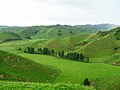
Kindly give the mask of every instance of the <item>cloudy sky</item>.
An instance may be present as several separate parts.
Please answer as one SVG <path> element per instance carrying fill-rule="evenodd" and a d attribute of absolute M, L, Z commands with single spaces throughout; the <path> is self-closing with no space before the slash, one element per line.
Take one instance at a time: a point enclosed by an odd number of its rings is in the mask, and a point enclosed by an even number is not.
<path fill-rule="evenodd" d="M 120 24 L 120 0 L 0 0 L 0 25 L 8 25 L 13 26 L 11 25 L 22 26 L 41 25 L 45 25 L 62 24 L 76 25 L 81 24 L 92 24 L 107 23 Z"/>

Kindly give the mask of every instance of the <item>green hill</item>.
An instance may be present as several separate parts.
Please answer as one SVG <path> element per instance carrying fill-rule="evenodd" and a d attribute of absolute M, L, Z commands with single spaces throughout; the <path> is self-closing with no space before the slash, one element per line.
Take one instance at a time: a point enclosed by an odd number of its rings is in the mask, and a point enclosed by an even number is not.
<path fill-rule="evenodd" d="M 96 40 L 90 42 L 81 48 L 77 50 L 77 52 L 81 52 L 86 55 L 90 57 L 98 57 L 111 55 L 115 53 L 114 47 L 115 49 L 116 45 L 115 41 L 116 41 L 112 34 L 110 34 L 108 35 L 103 37 Z"/>
<path fill-rule="evenodd" d="M 0 80 L 16 81 L 22 81 L 37 82 L 53 82 L 59 73 L 59 70 L 52 67 L 51 68 L 47 66 L 39 64 L 36 63 L 30 60 L 16 55 L 9 53 L 3 52 L 5 51 L 0 51 Z"/>
<path fill-rule="evenodd" d="M 76 61 L 69 60 L 63 59 L 62 59 L 55 57 L 43 55 L 30 54 L 20 53 L 22 54 L 18 54 L 24 57 L 28 58 L 40 64 L 49 65 L 57 68 L 62 71 L 61 72 L 57 78 L 56 78 L 55 82 L 58 83 L 69 83 L 69 82 L 74 84 L 75 83 L 79 84 L 83 84 L 83 82 L 85 78 L 89 78 L 90 81 L 93 81 L 97 79 L 95 78 L 105 78 L 114 76 L 118 75 L 119 77 L 120 73 L 120 67 L 118 67 L 111 65 L 103 63 L 84 63 Z"/>
<path fill-rule="evenodd" d="M 85 45 L 77 50 L 77 52 L 81 52 L 90 57 L 95 57 L 93 58 L 98 57 L 102 57 L 112 55 L 117 52 L 118 53 L 120 53 L 119 46 L 120 48 L 120 43 L 118 39 L 120 36 L 118 35 L 120 35 L 118 31 L 120 30 L 120 28 L 118 28 L 108 31 L 97 33 L 93 36 L 98 38 L 91 38 L 89 39 L 88 40 L 89 43 Z M 90 43 L 89 41 L 91 39 Z"/>
<path fill-rule="evenodd" d="M 4 32 L 0 33 L 0 43 L 11 41 L 20 40 L 22 39 L 20 36 L 12 32 Z"/>
<path fill-rule="evenodd" d="M 105 24 L 91 25 L 90 24 L 84 25 L 77 25 L 73 26 L 69 25 L 61 25 L 57 24 L 59 25 L 42 26 L 38 26 L 22 27 L 18 27 L 12 26 L 14 27 L 5 26 L 1 26 L 0 28 L 0 32 L 13 32 L 19 35 L 23 38 L 43 38 L 41 39 L 48 38 L 46 39 L 50 38 L 65 37 L 67 37 L 80 34 L 90 33 L 94 33 L 98 31 L 103 31 L 111 29 L 117 27 L 118 25 L 109 24 Z"/>
<path fill-rule="evenodd" d="M 109 63 L 107 64 L 118 65 L 119 67 L 120 63 L 120 53 L 116 53 L 107 58 L 104 62 Z"/>
<path fill-rule="evenodd" d="M 100 79 L 97 80 L 95 86 L 96 86 L 96 90 L 120 90 L 120 77 L 119 76 L 115 76 L 115 77 L 108 78 Z"/>
<path fill-rule="evenodd" d="M 77 84 L 73 84 L 67 83 L 69 84 L 58 83 L 54 84 L 46 83 L 31 83 L 17 82 L 7 82 L 3 81 L 5 82 L 1 81 L 0 82 L 0 90 L 96 90 L 92 87 L 89 87 Z"/>
<path fill-rule="evenodd" d="M 61 38 L 53 39 L 46 43 L 45 47 L 47 47 L 51 49 L 53 49 L 57 51 L 63 51 L 61 50 L 67 51 L 76 50 L 76 48 L 78 48 L 83 45 L 84 40 L 86 40 L 89 36 L 90 38 L 91 34 L 80 34 L 78 35 L 77 35 L 70 37 Z"/>

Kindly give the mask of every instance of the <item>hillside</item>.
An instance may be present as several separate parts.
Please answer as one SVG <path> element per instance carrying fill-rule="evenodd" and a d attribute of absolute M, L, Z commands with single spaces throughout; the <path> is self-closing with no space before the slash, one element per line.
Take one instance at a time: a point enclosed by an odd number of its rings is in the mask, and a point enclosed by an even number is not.
<path fill-rule="evenodd" d="M 33 28 L 34 29 L 30 29 L 29 33 L 27 28 L 28 27 L 24 28 L 17 30 L 19 31 L 13 30 L 12 35 L 9 31 L 5 32 L 0 31 L 2 32 L 1 33 L 0 37 L 1 41 L 4 41 L 13 37 L 14 35 L 14 38 L 20 37 L 21 38 L 22 36 L 22 40 L 13 41 L 6 43 L 1 43 L 0 46 L 0 50 L 4 50 L 5 51 L 0 51 L 0 67 L 1 65 L 0 74 L 0 80 L 4 81 L 23 81 L 28 82 L 54 83 L 58 83 L 58 89 L 60 84 L 61 88 L 63 86 L 62 85 L 67 87 L 67 88 L 72 87 L 73 84 L 77 85 L 79 84 L 83 84 L 83 82 L 87 77 L 89 79 L 92 84 L 93 85 L 95 81 L 96 89 L 101 90 L 113 90 L 113 87 L 114 87 L 119 90 L 119 81 L 117 81 L 120 75 L 120 66 L 119 68 L 120 62 L 120 27 L 115 28 L 108 31 L 99 31 L 95 33 L 82 33 L 82 34 L 77 32 L 77 33 L 78 34 L 66 36 L 69 34 L 65 34 L 65 36 L 60 36 L 60 38 L 58 38 L 55 33 L 55 36 L 51 32 L 51 35 L 50 32 L 55 30 L 56 28 L 48 30 L 45 30 L 46 26 L 43 26 L 45 32 L 42 34 L 36 31 L 38 26 Z M 75 52 L 82 53 L 90 58 L 90 63 L 87 63 L 69 60 L 64 59 L 56 57 L 45 55 L 32 54 L 24 53 L 22 51 L 18 51 L 18 48 L 21 47 L 23 51 L 28 46 L 36 48 L 35 49 L 36 52 L 38 48 L 42 48 L 47 47 L 56 51 L 65 51 L 65 55 L 68 52 Z M 23 82 L 20 86 L 21 88 L 25 85 L 32 88 L 36 87 L 40 88 L 42 86 L 43 88 L 45 84 L 35 84 L 30 83 L 29 85 L 24 83 Z M 57 38 L 44 38 L 45 39 L 38 37 L 41 35 L 43 37 L 49 33 L 51 37 L 52 36 Z M 19 86 L 19 83 L 10 83 L 8 82 L 9 84 L 6 83 L 8 87 L 13 87 L 13 85 L 17 87 L 16 84 Z M 56 84 L 47 84 L 46 89 L 47 87 L 51 88 L 56 87 Z M 32 37 L 31 39 L 25 39 L 24 35 Z M 108 86 L 112 85 L 113 84 L 114 85 L 110 87 Z M 50 26 L 46 27 L 49 28 L 50 28 Z M 67 31 L 65 30 L 64 34 Z M 11 52 L 12 53 L 7 53 L 7 52 Z M 35 30 L 34 32 L 33 34 L 33 30 Z M 5 83 L 5 82 L 2 84 L 4 85 Z M 13 33 L 16 32 L 17 34 Z M 90 89 L 92 88 L 87 87 Z M 10 54 L 13 53 L 15 54 Z M 67 86 L 66 85 L 68 82 Z"/>
<path fill-rule="evenodd" d="M 16 33 L 10 32 L 1 32 L 0 35 L 0 43 L 11 41 L 20 40 L 22 40 L 22 38 L 18 35 Z"/>
<path fill-rule="evenodd" d="M 96 36 L 98 37 L 90 41 L 89 40 L 91 39 L 88 39 L 88 41 L 89 43 L 82 47 L 77 50 L 77 52 L 81 52 L 90 57 L 99 57 L 103 56 L 101 57 L 112 55 L 115 53 L 120 53 L 119 50 L 120 45 L 119 38 L 120 36 L 119 32 L 120 28 L 119 27 L 114 29 L 113 29 L 109 31 L 101 32 L 96 33 L 94 36 L 95 38 Z"/>
<path fill-rule="evenodd" d="M 32 61 L 36 62 L 40 64 L 48 65 L 58 68 L 61 72 L 58 76 L 55 81 L 55 83 L 68 83 L 79 84 L 83 84 L 83 82 L 85 78 L 89 78 L 90 81 L 93 81 L 97 79 L 95 78 L 105 78 L 118 75 L 119 77 L 120 73 L 120 67 L 115 66 L 103 63 L 86 63 L 75 61 L 70 60 L 62 59 L 55 57 L 43 55 L 31 54 L 22 53 L 20 54 L 19 55 L 32 60 Z"/>
<path fill-rule="evenodd" d="M 85 40 L 91 36 L 91 34 L 81 34 L 77 35 L 70 37 L 63 38 L 53 39 L 48 42 L 46 42 L 48 43 L 44 46 L 49 48 L 52 49 L 59 51 L 63 51 L 61 50 L 67 51 L 76 50 L 76 48 L 78 48 L 82 46 L 83 46 L 84 42 L 84 40 Z"/>
<path fill-rule="evenodd" d="M 0 90 L 95 90 L 93 87 L 89 87 L 77 84 L 68 84 L 58 83 L 54 84 L 46 83 L 30 83 L 26 82 L 28 83 L 20 82 L 10 82 L 0 81 Z"/>
<path fill-rule="evenodd" d="M 59 73 L 59 70 L 52 67 L 49 67 L 44 65 L 38 64 L 28 59 L 12 54 L 2 51 L 0 51 L 0 69 L 1 67 L 0 72 L 0 80 L 15 81 L 25 81 L 29 82 L 27 81 L 32 82 L 53 82 Z"/>
<path fill-rule="evenodd" d="M 119 76 L 115 76 L 115 77 L 108 78 L 98 79 L 96 82 L 95 87 L 96 85 L 96 90 L 120 90 L 120 77 Z"/>
<path fill-rule="evenodd" d="M 100 31 L 109 30 L 118 26 L 118 25 L 109 24 L 105 24 L 91 25 L 90 24 L 84 25 L 77 25 L 73 26 L 69 25 L 61 25 L 57 24 L 59 25 L 44 26 L 39 26 L 23 27 L 18 27 L 12 26 L 14 27 L 5 26 L 1 26 L 0 29 L 1 32 L 13 32 L 19 35 L 23 38 L 42 38 L 42 39 L 46 38 L 50 38 L 63 37 L 67 37 L 79 34 L 90 33 L 94 33 L 98 31 Z"/>

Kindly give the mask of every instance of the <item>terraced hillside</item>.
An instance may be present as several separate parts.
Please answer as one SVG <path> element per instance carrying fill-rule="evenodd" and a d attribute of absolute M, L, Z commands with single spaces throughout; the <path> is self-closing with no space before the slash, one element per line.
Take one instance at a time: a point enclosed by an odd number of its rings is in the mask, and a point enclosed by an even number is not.
<path fill-rule="evenodd" d="M 59 73 L 59 70 L 52 67 L 49 67 L 44 65 L 38 64 L 28 59 L 12 54 L 4 52 L 5 51 L 0 51 L 0 80 L 15 81 L 22 81 L 37 82 L 53 82 L 55 80 Z"/>

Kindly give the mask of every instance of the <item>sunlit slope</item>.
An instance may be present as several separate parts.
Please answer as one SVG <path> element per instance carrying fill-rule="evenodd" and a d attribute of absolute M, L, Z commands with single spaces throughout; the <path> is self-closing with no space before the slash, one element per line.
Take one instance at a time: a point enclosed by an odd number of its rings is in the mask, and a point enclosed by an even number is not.
<path fill-rule="evenodd" d="M 17 40 L 21 40 L 22 38 L 18 35 L 14 33 L 10 32 L 5 32 L 7 33 L 4 32 L 2 33 L 0 33 L 0 43 L 5 42 Z"/>
<path fill-rule="evenodd" d="M 89 78 L 91 82 L 92 81 L 97 79 L 95 78 L 104 78 L 114 76 L 116 75 L 120 75 L 120 67 L 117 67 L 112 65 L 101 63 L 84 63 L 76 61 L 73 61 L 64 59 L 60 59 L 55 57 L 43 55 L 38 55 L 26 54 L 22 53 L 24 54 L 18 54 L 24 57 L 28 58 L 40 64 L 48 65 L 60 69 L 61 73 L 59 75 L 56 79 L 57 84 L 59 82 L 63 83 L 63 82 L 67 83 L 69 82 L 74 83 L 78 83 L 82 84 L 85 78 Z"/>
<path fill-rule="evenodd" d="M 9 53 L 3 52 L 5 51 L 0 51 L 0 80 L 18 81 L 23 81 L 38 82 L 53 82 L 58 74 L 59 72 L 60 71 L 52 67 L 51 68 L 47 66 L 39 64 L 36 63 L 28 59 L 24 58 L 20 56 L 14 55 Z"/>
<path fill-rule="evenodd" d="M 66 83 L 68 84 L 62 83 L 51 84 L 49 83 L 30 83 L 26 82 L 28 83 L 20 82 L 14 82 L 0 81 L 0 90 L 96 90 L 92 87 L 89 87 L 78 84 L 74 84 Z"/>
<path fill-rule="evenodd" d="M 71 37 L 61 38 L 54 39 L 49 41 L 45 46 L 51 49 L 52 49 L 59 51 L 63 51 L 61 50 L 68 51 L 74 50 L 79 47 L 77 47 L 77 46 L 81 47 L 82 45 L 80 44 L 92 35 L 90 34 L 79 34 L 81 35 L 76 35 Z"/>
<path fill-rule="evenodd" d="M 114 77 L 101 79 L 96 82 L 96 90 L 120 90 L 120 76 L 116 76 Z"/>
<path fill-rule="evenodd" d="M 94 40 L 88 43 L 88 44 L 77 50 L 77 52 L 81 52 L 86 55 L 90 57 L 98 57 L 111 55 L 115 53 L 114 47 L 115 49 L 116 45 L 116 40 L 114 36 L 112 35 L 114 34 L 111 34 L 107 35 L 103 37 L 96 40 Z"/>

